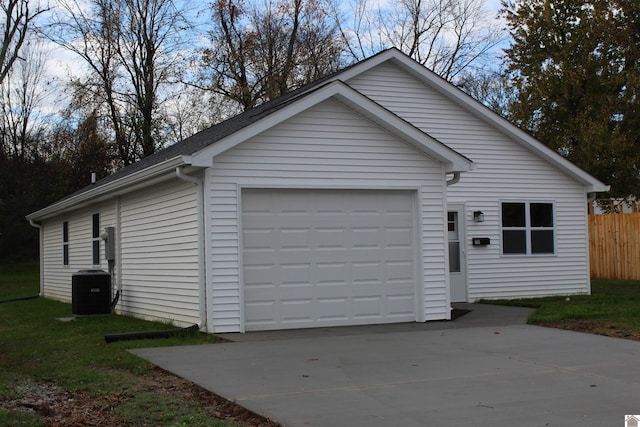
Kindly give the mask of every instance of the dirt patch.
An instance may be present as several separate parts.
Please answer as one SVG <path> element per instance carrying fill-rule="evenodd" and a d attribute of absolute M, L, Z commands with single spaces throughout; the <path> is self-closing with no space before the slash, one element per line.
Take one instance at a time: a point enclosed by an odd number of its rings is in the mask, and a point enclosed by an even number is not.
<path fill-rule="evenodd" d="M 149 375 L 144 377 L 135 391 L 116 393 L 98 397 L 91 397 L 81 392 L 68 392 L 52 384 L 42 384 L 30 383 L 21 385 L 17 388 L 20 398 L 8 401 L 0 401 L 0 408 L 7 410 L 33 412 L 44 418 L 46 425 L 50 427 L 118 426 L 129 426 L 128 420 L 118 415 L 114 409 L 131 397 L 132 392 L 152 391 L 156 393 L 166 393 L 193 402 L 198 402 L 213 419 L 229 421 L 243 427 L 280 427 L 280 425 L 256 414 L 236 404 L 218 396 L 188 381 L 184 380 L 156 367 Z"/>
<path fill-rule="evenodd" d="M 573 320 L 557 323 L 541 323 L 537 325 L 541 326 L 550 327 L 574 331 L 594 334 L 618 338 L 640 341 L 640 332 L 613 324 L 595 320 Z"/>

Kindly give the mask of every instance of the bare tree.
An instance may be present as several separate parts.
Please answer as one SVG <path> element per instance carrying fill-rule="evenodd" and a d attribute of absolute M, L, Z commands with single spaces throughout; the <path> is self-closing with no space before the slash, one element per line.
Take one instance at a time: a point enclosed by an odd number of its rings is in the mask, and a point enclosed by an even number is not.
<path fill-rule="evenodd" d="M 354 60 L 360 60 L 386 48 L 396 47 L 420 63 L 428 67 L 448 81 L 453 81 L 472 66 L 476 66 L 491 53 L 502 40 L 502 31 L 490 17 L 483 0 L 402 0 L 374 5 L 371 0 L 356 0 L 344 11 L 344 6 L 334 5 L 334 15 L 350 54 Z"/>
<path fill-rule="evenodd" d="M 126 132 L 123 100 L 121 94 L 123 90 L 118 87 L 121 75 L 117 51 L 119 43 L 119 34 L 120 18 L 111 0 L 93 0 L 89 8 L 85 8 L 76 0 L 64 0 L 59 2 L 59 11 L 55 15 L 55 24 L 48 28 L 47 35 L 49 39 L 79 56 L 88 68 L 88 73 L 84 76 L 72 79 L 71 84 L 74 98 L 71 109 L 87 108 L 86 113 L 97 108 L 109 119 L 113 143 L 124 166 L 131 163 L 135 160 L 133 142 L 128 137 Z"/>
<path fill-rule="evenodd" d="M 159 108 L 163 87 L 177 80 L 178 69 L 177 62 L 180 57 L 180 33 L 187 28 L 181 13 L 172 0 L 91 0 L 88 5 L 77 0 L 60 0 L 60 11 L 56 16 L 55 24 L 48 29 L 47 36 L 54 42 L 78 55 L 89 69 L 88 74 L 76 78 L 72 83 L 76 104 L 86 106 L 85 115 L 94 109 L 107 118 L 110 125 L 113 143 L 124 166 L 151 154 L 165 142 L 155 138 L 160 134 L 158 127 L 162 119 L 159 115 Z"/>
<path fill-rule="evenodd" d="M 154 134 L 157 130 L 155 122 L 161 86 L 177 80 L 176 64 L 179 57 L 178 51 L 184 41 L 179 39 L 179 33 L 187 28 L 182 12 L 176 8 L 173 0 L 120 0 L 122 9 L 120 36 L 118 50 L 120 61 L 132 85 L 133 90 L 130 94 L 131 104 L 136 106 L 136 120 L 132 123 L 136 138 L 142 151 L 142 158 L 152 154 L 159 146 Z"/>
<path fill-rule="evenodd" d="M 31 28 L 33 21 L 41 14 L 48 9 L 42 8 L 36 1 L 35 5 L 28 0 L 3 0 L 1 6 L 4 20 L 0 20 L 0 29 L 3 37 L 0 49 L 0 83 L 2 83 L 8 74 L 15 62 L 19 57 L 21 49 Z"/>
<path fill-rule="evenodd" d="M 212 41 L 212 47 L 204 49 L 202 57 L 205 68 L 202 72 L 209 81 L 209 89 L 237 102 L 244 109 L 249 109 L 266 100 L 273 99 L 339 68 L 343 47 L 337 29 L 326 13 L 328 5 L 324 0 L 276 0 L 267 2 L 264 6 L 233 0 L 219 0 L 212 5 L 212 28 L 209 34 Z"/>
<path fill-rule="evenodd" d="M 6 156 L 23 162 L 38 155 L 38 144 L 44 132 L 45 126 L 39 110 L 47 95 L 46 86 L 43 81 L 46 58 L 40 45 L 34 43 L 28 48 L 21 49 L 23 57 L 9 70 L 0 86 L 0 106 L 2 110 L 2 117 L 0 117 L 0 149 Z"/>
<path fill-rule="evenodd" d="M 163 127 L 164 139 L 170 142 L 178 142 L 206 128 L 222 121 L 240 112 L 236 104 L 219 94 L 192 86 L 177 87 L 162 105 L 163 115 L 165 121 Z"/>

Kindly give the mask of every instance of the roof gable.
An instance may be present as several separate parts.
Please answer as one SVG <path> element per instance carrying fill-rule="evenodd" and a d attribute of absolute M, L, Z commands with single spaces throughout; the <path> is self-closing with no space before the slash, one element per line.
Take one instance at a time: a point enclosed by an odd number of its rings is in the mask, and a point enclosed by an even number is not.
<path fill-rule="evenodd" d="M 609 190 L 609 186 L 603 183 L 530 135 L 518 127 L 428 69 L 395 48 L 391 48 L 346 69 L 334 77 L 347 81 L 380 65 L 389 62 L 411 74 L 428 87 L 460 106 L 487 124 L 497 129 L 511 139 L 583 185 L 586 192 L 603 192 Z"/>
<path fill-rule="evenodd" d="M 330 98 L 335 99 L 383 128 L 420 151 L 443 164 L 446 172 L 462 172 L 471 170 L 473 166 L 472 161 L 428 135 L 419 129 L 350 87 L 341 81 L 337 80 L 307 92 L 285 105 L 280 105 L 277 110 L 218 140 L 215 144 L 211 144 L 191 155 L 183 156 L 184 163 L 205 168 L 211 166 L 214 157 L 232 148 L 254 136 L 321 102 Z"/>
<path fill-rule="evenodd" d="M 606 192 L 610 188 L 528 134 L 398 50 L 393 48 L 381 52 L 369 58 L 274 100 L 265 103 L 163 149 L 41 210 L 26 216 L 30 220 L 37 220 L 85 203 L 141 185 L 186 164 L 202 167 L 211 166 L 213 157 L 236 145 L 250 137 L 325 99 L 334 98 L 444 165 L 446 172 L 463 172 L 474 168 L 472 161 L 434 138 L 349 86 L 345 82 L 385 62 L 390 62 L 413 75 L 421 82 L 448 98 L 552 165 L 582 184 L 587 192 Z"/>

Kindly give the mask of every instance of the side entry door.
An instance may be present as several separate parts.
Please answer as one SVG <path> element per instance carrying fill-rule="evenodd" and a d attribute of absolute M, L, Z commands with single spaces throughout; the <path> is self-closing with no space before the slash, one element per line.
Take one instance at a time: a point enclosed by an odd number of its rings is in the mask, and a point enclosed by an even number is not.
<path fill-rule="evenodd" d="M 466 302 L 468 298 L 467 293 L 466 268 L 465 234 L 464 225 L 464 207 L 461 205 L 449 205 L 447 216 L 448 234 L 449 264 L 449 275 L 451 302 Z"/>

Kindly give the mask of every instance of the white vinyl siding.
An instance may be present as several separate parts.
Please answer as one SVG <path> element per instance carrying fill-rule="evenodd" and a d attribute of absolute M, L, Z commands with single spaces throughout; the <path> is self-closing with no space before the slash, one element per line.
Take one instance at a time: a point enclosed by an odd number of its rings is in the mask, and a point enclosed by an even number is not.
<path fill-rule="evenodd" d="M 118 307 L 121 312 L 149 319 L 160 319 L 169 320 L 180 325 L 194 324 L 199 320 L 197 208 L 196 186 L 175 179 L 146 189 L 142 192 L 138 192 L 122 197 L 121 202 L 120 237 L 122 294 Z"/>
<path fill-rule="evenodd" d="M 343 189 L 398 189 L 418 191 L 420 203 L 417 229 L 422 233 L 422 246 L 418 247 L 422 269 L 417 280 L 422 280 L 419 295 L 425 299 L 418 304 L 417 320 L 443 319 L 449 317 L 445 267 L 445 215 L 443 211 L 444 179 L 442 166 L 365 119 L 335 100 L 327 100 L 216 157 L 206 179 L 208 205 L 207 210 L 209 237 L 209 302 L 208 309 L 210 330 L 217 332 L 239 331 L 242 327 L 242 315 L 240 239 L 240 196 L 242 188 Z"/>
<path fill-rule="evenodd" d="M 448 203 L 465 203 L 467 210 L 464 220 L 467 228 L 467 241 L 465 245 L 468 267 L 469 299 L 535 296 L 589 292 L 588 251 L 585 190 L 580 184 L 443 95 L 391 63 L 385 63 L 348 81 L 348 84 L 450 147 L 471 159 L 478 166 L 474 171 L 463 173 L 459 182 L 447 188 Z M 523 257 L 507 257 L 501 255 L 500 216 L 500 200 L 555 201 L 556 254 L 549 256 Z M 492 243 L 484 247 L 474 247 L 470 245 L 472 237 L 489 237 Z M 475 209 L 485 213 L 485 223 L 473 223 L 472 213 Z"/>
<path fill-rule="evenodd" d="M 43 229 L 43 288 L 44 296 L 66 302 L 71 302 L 71 283 L 73 274 L 80 270 L 93 269 L 102 269 L 106 271 L 108 267 L 106 261 L 100 258 L 100 264 L 94 265 L 93 260 L 93 241 L 92 218 L 95 213 L 100 213 L 102 227 L 113 225 L 115 220 L 115 209 L 113 203 L 105 202 L 92 207 L 71 212 L 63 216 L 54 218 L 44 221 L 42 225 Z M 63 265 L 63 222 L 68 223 L 68 265 Z"/>
<path fill-rule="evenodd" d="M 99 235 L 106 227 L 116 227 L 116 261 L 113 284 L 115 288 L 119 277 L 122 281 L 122 293 L 115 311 L 143 318 L 167 320 L 183 326 L 197 323 L 199 319 L 198 278 L 197 198 L 195 185 L 174 179 L 136 192 L 43 222 L 44 248 L 44 296 L 71 303 L 71 282 L 73 273 L 82 270 L 99 268 L 107 272 L 108 264 L 104 257 L 104 242 L 98 238 L 101 257 L 98 265 L 93 264 L 94 233 L 93 214 L 100 213 Z M 64 221 L 68 222 L 69 240 L 69 266 L 62 266 L 62 225 Z M 115 213 L 119 211 L 122 218 L 118 221 Z"/>

